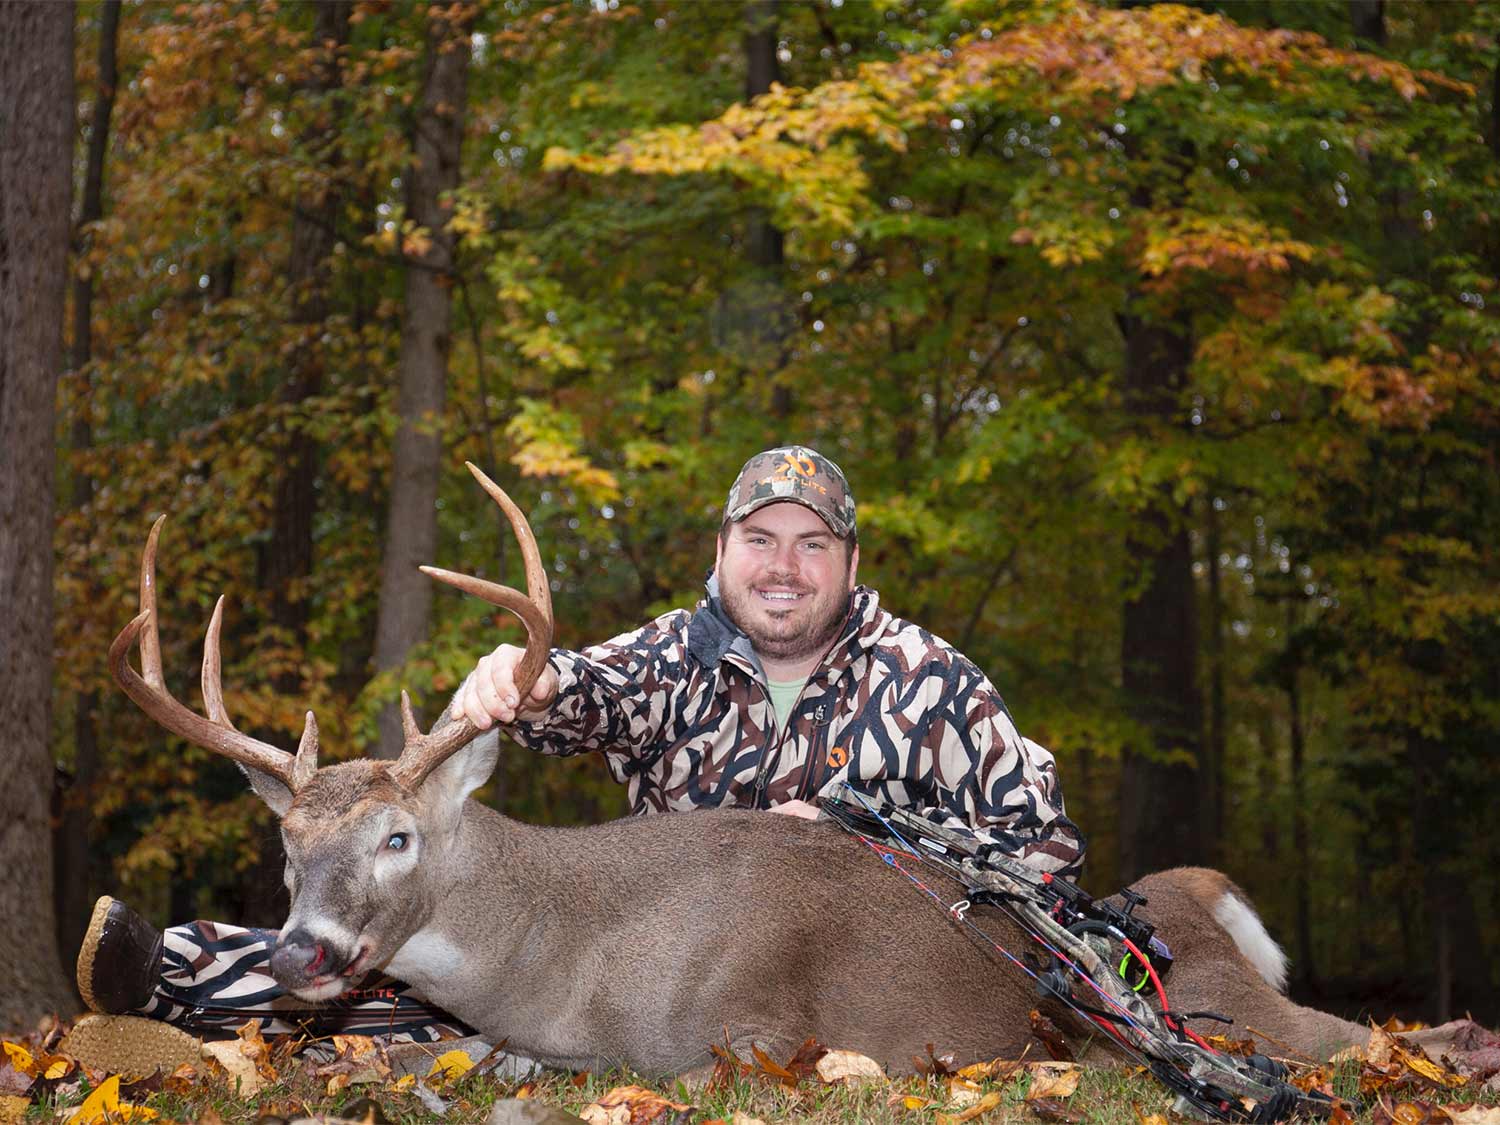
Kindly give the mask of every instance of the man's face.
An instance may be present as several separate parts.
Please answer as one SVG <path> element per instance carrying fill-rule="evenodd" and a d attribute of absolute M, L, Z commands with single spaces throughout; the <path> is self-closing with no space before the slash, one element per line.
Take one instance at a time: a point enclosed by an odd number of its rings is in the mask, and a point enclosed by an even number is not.
<path fill-rule="evenodd" d="M 748 636 L 759 655 L 781 661 L 792 661 L 821 655 L 843 622 L 848 594 L 855 586 L 858 557 L 857 545 L 847 549 L 816 513 L 798 503 L 782 502 L 764 506 L 728 528 L 726 535 L 720 536 L 716 564 L 721 599 L 728 617 Z"/>

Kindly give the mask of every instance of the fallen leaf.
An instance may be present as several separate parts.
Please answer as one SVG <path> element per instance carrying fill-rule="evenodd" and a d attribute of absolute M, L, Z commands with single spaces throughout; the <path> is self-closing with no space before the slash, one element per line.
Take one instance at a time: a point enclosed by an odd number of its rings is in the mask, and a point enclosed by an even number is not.
<path fill-rule="evenodd" d="M 737 1109 L 733 1114 L 730 1125 L 768 1125 L 763 1120 L 746 1114 Z"/>
<path fill-rule="evenodd" d="M 1064 1070 L 1047 1069 L 1038 1071 L 1033 1074 L 1031 1084 L 1025 1097 L 1027 1101 L 1068 1098 L 1076 1091 L 1081 1075 L 1081 1068 L 1075 1064 Z"/>
<path fill-rule="evenodd" d="M 155 1110 L 122 1102 L 119 1098 L 120 1077 L 113 1074 L 91 1092 L 85 1100 L 68 1118 L 69 1125 L 103 1125 L 107 1122 L 150 1121 L 158 1116 Z"/>
<path fill-rule="evenodd" d="M 417 1080 L 415 1074 L 408 1073 L 392 1083 L 389 1088 L 394 1092 L 399 1093 L 403 1093 L 411 1089 Z"/>
<path fill-rule="evenodd" d="M 948 1083 L 949 1087 L 948 1108 L 961 1110 L 972 1106 L 982 1099 L 983 1091 L 979 1084 L 955 1075 L 949 1078 Z"/>
<path fill-rule="evenodd" d="M 852 1051 L 833 1050 L 826 1053 L 816 1064 L 815 1071 L 820 1080 L 828 1084 L 872 1080 L 877 1081 L 886 1079 L 885 1071 L 877 1061 Z"/>
<path fill-rule="evenodd" d="M 1500 1106 L 1483 1106 L 1475 1104 L 1460 1106 L 1449 1105 L 1443 1108 L 1453 1125 L 1500 1125 Z"/>
<path fill-rule="evenodd" d="M 992 1091 L 958 1114 L 937 1113 L 934 1119 L 935 1125 L 956 1125 L 976 1118 L 999 1105 L 1001 1101 L 1001 1094 L 997 1091 Z"/>
<path fill-rule="evenodd" d="M 1079 1125 L 1083 1118 L 1072 1111 L 1062 1102 L 1048 1099 L 1038 1099 L 1026 1103 L 1031 1112 L 1042 1120 L 1059 1123 L 1063 1125 Z"/>
<path fill-rule="evenodd" d="M 164 1091 L 181 1095 L 190 1093 L 199 1079 L 199 1072 L 197 1067 L 190 1063 L 182 1063 L 169 1075 L 165 1076 L 162 1082 L 162 1087 Z M 209 1125 L 200 1116 L 199 1125 Z"/>
<path fill-rule="evenodd" d="M 1074 1055 L 1064 1036 L 1054 1023 L 1037 1009 L 1033 1009 L 1029 1014 L 1030 1024 L 1033 1036 L 1039 1040 L 1051 1058 L 1063 1061 L 1074 1061 Z"/>
<path fill-rule="evenodd" d="M 1168 1125 L 1167 1118 L 1160 1114 L 1146 1114 L 1137 1103 L 1131 1102 L 1131 1108 L 1138 1125 Z"/>
<path fill-rule="evenodd" d="M 776 1079 L 785 1085 L 795 1087 L 799 1081 L 798 1075 L 777 1063 L 764 1051 L 757 1045 L 752 1044 L 752 1055 L 759 1068 L 766 1074 Z"/>
<path fill-rule="evenodd" d="M 39 1068 L 33 1056 L 24 1046 L 7 1041 L 3 1041 L 2 1046 L 11 1066 L 16 1070 L 31 1077 L 37 1077 Z"/>
<path fill-rule="evenodd" d="M 999 1082 L 1005 1082 L 1020 1072 L 1025 1063 L 1024 1051 L 1022 1057 L 1014 1060 L 997 1059 L 971 1064 L 962 1068 L 957 1072 L 959 1077 L 975 1081 L 990 1079 Z"/>
<path fill-rule="evenodd" d="M 930 1108 L 934 1103 L 928 1099 L 915 1095 L 895 1093 L 891 1095 L 888 1105 L 900 1105 L 904 1110 L 915 1111 Z"/>
<path fill-rule="evenodd" d="M 680 1115 L 691 1114 L 693 1106 L 673 1102 L 650 1090 L 635 1085 L 612 1088 L 578 1115 L 591 1125 L 650 1125 L 650 1123 L 675 1121 Z"/>
<path fill-rule="evenodd" d="M 440 1077 L 445 1081 L 452 1081 L 460 1077 L 473 1067 L 473 1060 L 465 1051 L 455 1049 L 439 1055 L 434 1061 L 426 1077 L 430 1078 L 435 1076 Z"/>
<path fill-rule="evenodd" d="M 929 1077 L 939 1078 L 954 1075 L 957 1071 L 955 1054 L 948 1052 L 936 1055 L 933 1043 L 927 1043 L 926 1048 L 926 1059 L 914 1055 L 912 1061 L 917 1072 Z"/>
<path fill-rule="evenodd" d="M 237 1085 L 240 1096 L 246 1098 L 255 1096 L 265 1084 L 254 1060 L 241 1053 L 239 1041 L 206 1041 L 202 1047 L 204 1055 L 227 1071 L 231 1086 Z"/>

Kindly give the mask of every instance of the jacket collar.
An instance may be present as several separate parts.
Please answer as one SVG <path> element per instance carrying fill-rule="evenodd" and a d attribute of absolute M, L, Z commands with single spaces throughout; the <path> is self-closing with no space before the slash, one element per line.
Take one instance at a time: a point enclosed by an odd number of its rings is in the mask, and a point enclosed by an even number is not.
<path fill-rule="evenodd" d="M 748 637 L 729 618 L 723 608 L 716 574 L 710 571 L 705 583 L 705 597 L 696 607 L 688 625 L 687 644 L 689 654 L 706 667 L 715 669 L 731 653 L 761 678 L 765 679 L 763 667 Z M 873 627 L 879 614 L 877 592 L 866 586 L 857 586 L 850 596 L 850 604 L 843 628 L 812 675 L 816 676 L 825 669 L 848 664 L 880 631 Z"/>

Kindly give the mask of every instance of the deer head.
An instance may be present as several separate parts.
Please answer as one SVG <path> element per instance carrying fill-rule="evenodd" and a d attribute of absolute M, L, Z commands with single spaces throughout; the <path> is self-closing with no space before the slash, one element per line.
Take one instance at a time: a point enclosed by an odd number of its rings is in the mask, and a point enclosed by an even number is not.
<path fill-rule="evenodd" d="M 365 970 L 386 963 L 421 926 L 441 892 L 468 796 L 491 775 L 498 755 L 498 739 L 474 741 L 478 731 L 466 718 L 441 717 L 429 734 L 419 730 L 405 691 L 401 701 L 405 734 L 402 755 L 393 762 L 364 759 L 317 767 L 318 728 L 310 710 L 295 754 L 237 731 L 225 709 L 221 685 L 219 643 L 224 598 L 217 602 L 205 638 L 201 683 L 206 715 L 197 713 L 171 696 L 162 674 L 158 628 L 155 559 L 164 516 L 154 523 L 142 558 L 139 613 L 117 636 L 108 652 L 112 674 L 125 693 L 164 729 L 240 764 L 255 791 L 280 819 L 291 908 L 270 965 L 281 986 L 306 999 L 330 999 L 353 987 Z M 467 468 L 510 520 L 525 563 L 528 594 L 481 579 L 424 566 L 423 573 L 514 613 L 525 625 L 528 640 L 514 680 L 523 699 L 547 660 L 553 625 L 550 593 L 537 546 L 525 517 L 507 495 L 473 464 Z M 129 653 L 139 646 L 141 673 L 130 666 Z"/>

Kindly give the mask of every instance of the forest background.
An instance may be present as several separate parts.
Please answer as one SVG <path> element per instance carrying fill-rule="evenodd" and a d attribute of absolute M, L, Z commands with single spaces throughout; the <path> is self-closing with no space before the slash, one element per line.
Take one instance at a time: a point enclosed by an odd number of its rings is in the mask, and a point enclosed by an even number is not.
<path fill-rule="evenodd" d="M 13 64 L 59 69 L 60 130 L 21 129 L 6 175 L 60 166 L 73 188 L 34 195 L 54 211 L 57 360 L 33 368 L 55 463 L 6 477 L 6 568 L 53 567 L 31 607 L 7 588 L 6 663 L 43 686 L 6 694 L 16 764 L 2 800 L 7 994 L 56 999 L 94 894 L 114 892 L 162 922 L 205 916 L 266 925 L 281 917 L 279 845 L 272 820 L 230 764 L 163 735 L 112 687 L 104 654 L 134 609 L 139 556 L 154 515 L 167 512 L 159 567 L 164 667 L 179 697 L 193 698 L 203 628 L 223 591 L 227 704 L 240 727 L 289 747 L 312 707 L 328 758 L 393 752 L 401 687 L 430 721 L 479 654 L 518 632 L 503 613 L 429 587 L 418 562 L 520 581 L 510 537 L 460 463 L 484 466 L 528 511 L 551 575 L 561 645 L 580 646 L 697 599 L 727 486 L 748 454 L 788 440 L 812 444 L 844 465 L 859 500 L 864 578 L 888 607 L 959 645 L 999 686 L 1024 733 L 1056 752 L 1071 814 L 1089 835 L 1092 891 L 1180 861 L 1220 866 L 1248 890 L 1292 955 L 1295 994 L 1349 1012 L 1500 1019 L 1500 782 L 1492 760 L 1500 725 L 1500 355 L 1496 5 L 1367 1 L 1174 5 L 968 0 L 81 4 L 11 45 Z M 624 813 L 623 795 L 596 760 L 547 760 L 508 753 L 485 797 L 526 821 L 579 824 Z"/>

